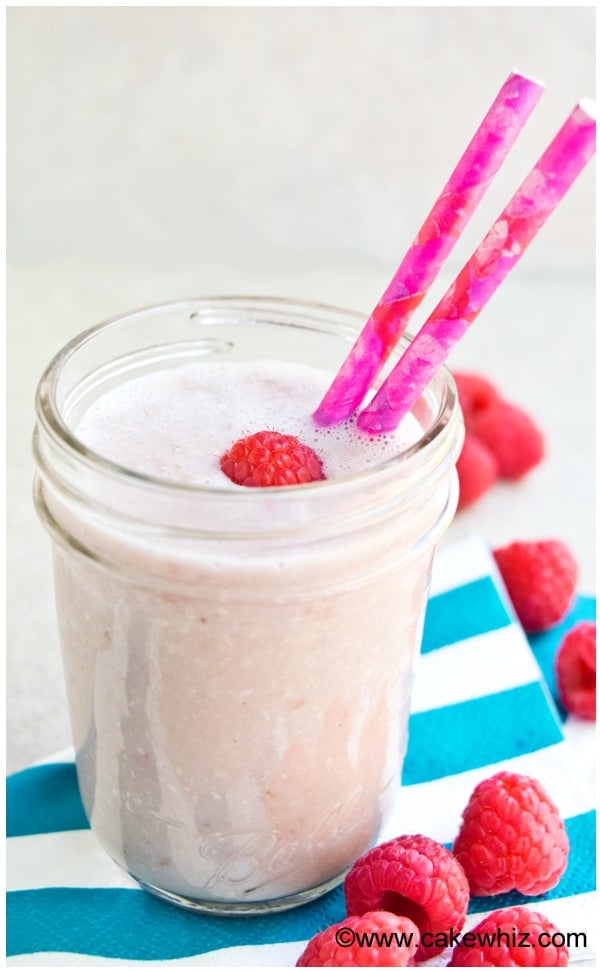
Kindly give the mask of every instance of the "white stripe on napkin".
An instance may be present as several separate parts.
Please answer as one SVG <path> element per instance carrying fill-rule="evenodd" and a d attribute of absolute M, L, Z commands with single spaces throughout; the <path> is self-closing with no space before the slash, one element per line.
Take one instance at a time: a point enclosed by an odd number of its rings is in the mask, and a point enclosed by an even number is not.
<path fill-rule="evenodd" d="M 164 961 L 136 961 L 61 952 L 38 952 L 35 956 L 37 966 L 60 967 L 122 966 L 189 967 L 250 967 L 293 968 L 307 941 L 297 941 L 284 943 L 243 946 L 221 949 L 183 958 Z M 595 893 L 586 893 L 573 898 L 535 902 L 524 905 L 533 910 L 539 910 L 563 932 L 585 932 L 589 943 L 594 939 L 596 922 L 595 918 L 596 902 Z M 593 949 L 589 946 L 585 948 L 571 948 L 570 965 L 574 965 L 593 957 Z M 31 955 L 24 954 L 7 958 L 7 966 L 31 966 Z M 468 915 L 463 932 L 473 928 L 493 910 L 493 905 L 488 912 Z M 422 966 L 438 967 L 446 966 L 451 952 L 447 950 Z"/>
<path fill-rule="evenodd" d="M 442 545 L 435 555 L 430 586 L 430 596 L 436 596 L 491 574 L 491 556 L 489 546 L 477 535 L 470 535 L 457 542 L 451 542 L 447 545 Z"/>
<path fill-rule="evenodd" d="M 35 957 L 35 966 L 52 967 L 150 967 L 253 967 L 290 969 L 294 967 L 296 962 L 306 945 L 306 941 L 240 946 L 221 949 L 187 957 L 162 961 L 133 960 L 103 957 L 67 952 L 36 952 Z M 31 967 L 33 956 L 24 954 L 7 958 L 7 966 Z"/>
<path fill-rule="evenodd" d="M 425 711 L 473 699 L 541 680 L 541 671 L 525 640 L 523 632 L 515 625 L 473 636 L 463 641 L 422 654 L 418 661 L 411 696 L 411 713 Z"/>
<path fill-rule="evenodd" d="M 92 830 L 84 829 L 13 837 L 7 841 L 7 891 L 28 890 L 55 887 L 106 888 L 121 888 L 141 890 L 138 883 L 116 864 L 102 848 Z"/>
<path fill-rule="evenodd" d="M 591 793 L 574 785 L 564 786 L 572 755 L 569 747 L 564 741 L 541 750 L 477 769 L 400 789 L 394 810 L 381 836 L 381 841 L 406 833 L 422 832 L 442 842 L 451 843 L 457 834 L 462 812 L 475 785 L 495 772 L 503 769 L 536 777 L 556 801 L 561 817 L 566 818 L 586 813 L 595 807 Z M 115 864 L 103 850 L 91 830 L 78 830 L 14 837 L 7 841 L 7 891 L 26 890 L 54 887 L 115 888 L 139 889 L 138 884 Z"/>
<path fill-rule="evenodd" d="M 595 893 L 591 892 L 569 898 L 535 901 L 521 905 L 533 911 L 541 912 L 549 920 L 564 934 L 569 932 L 584 933 L 588 942 L 586 947 L 576 947 L 571 944 L 569 965 L 573 965 L 593 957 L 594 949 L 592 945 L 596 932 L 596 904 Z M 488 911 L 468 915 L 461 933 L 465 933 L 473 928 L 497 908 L 492 905 Z M 446 967 L 452 952 L 448 949 L 420 966 L 428 967 Z"/>
<path fill-rule="evenodd" d="M 380 842 L 404 833 L 423 833 L 443 843 L 452 842 L 457 834 L 462 813 L 475 786 L 481 781 L 502 770 L 521 773 L 538 779 L 556 804 L 560 815 L 564 819 L 580 815 L 594 809 L 595 803 L 592 795 L 586 788 L 580 788 L 572 777 L 572 753 L 569 745 L 563 741 L 546 748 L 457 774 L 400 788 L 392 814 L 380 836 Z"/>

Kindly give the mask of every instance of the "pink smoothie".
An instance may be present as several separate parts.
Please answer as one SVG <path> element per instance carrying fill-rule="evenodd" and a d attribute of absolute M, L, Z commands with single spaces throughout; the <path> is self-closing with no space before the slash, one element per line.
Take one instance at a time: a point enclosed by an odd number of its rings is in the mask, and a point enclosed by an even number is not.
<path fill-rule="evenodd" d="M 348 477 L 392 459 L 420 438 L 422 429 L 414 417 L 409 414 L 395 434 L 372 436 L 357 430 L 354 418 L 331 428 L 318 427 L 310 416 L 332 378 L 328 373 L 315 368 L 277 361 L 262 360 L 250 363 L 191 363 L 148 373 L 127 381 L 102 395 L 86 412 L 76 425 L 77 436 L 98 453 L 138 472 L 170 481 L 220 489 L 238 489 L 221 471 L 218 460 L 233 442 L 256 431 L 272 429 L 297 436 L 321 456 L 327 478 Z"/>
<path fill-rule="evenodd" d="M 323 430 L 310 417 L 332 376 L 308 367 L 264 360 L 253 364 L 192 362 L 124 376 L 77 416 L 75 435 L 93 451 L 133 471 L 172 483 L 207 488 L 205 504 L 194 502 L 195 534 L 180 538 L 188 522 L 186 494 L 163 499 L 171 527 L 144 531 L 137 522 L 158 500 L 141 486 L 135 499 L 108 480 L 97 507 L 125 509 L 122 528 L 107 524 L 108 513 L 89 514 L 55 499 L 52 513 L 83 550 L 81 556 L 57 542 L 55 559 L 58 612 L 82 796 L 93 827 L 111 856 L 143 883 L 192 902 L 253 905 L 296 895 L 335 880 L 374 840 L 397 792 L 401 760 L 406 744 L 409 689 L 421 631 L 433 545 L 427 533 L 446 513 L 448 485 L 412 495 L 409 472 L 405 485 L 409 497 L 401 514 L 396 510 L 398 482 L 374 482 L 369 475 L 417 441 L 423 429 L 411 414 L 393 435 L 370 438 L 350 424 Z M 235 439 L 266 427 L 297 435 L 320 455 L 329 481 L 292 490 L 249 490 L 232 484 L 219 469 L 219 458 Z M 334 481 L 340 496 L 330 501 Z M 262 493 L 241 499 L 233 493 Z"/>

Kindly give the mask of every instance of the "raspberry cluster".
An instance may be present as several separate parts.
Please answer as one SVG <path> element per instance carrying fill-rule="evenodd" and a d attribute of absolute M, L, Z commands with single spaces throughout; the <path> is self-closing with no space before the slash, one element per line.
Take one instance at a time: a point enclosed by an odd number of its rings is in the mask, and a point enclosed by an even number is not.
<path fill-rule="evenodd" d="M 457 941 L 449 966 L 567 966 L 569 954 L 558 929 L 541 914 L 522 906 L 494 911 L 462 937 L 470 896 L 491 895 L 513 889 L 535 897 L 555 887 L 566 867 L 568 856 L 568 838 L 557 808 L 538 780 L 516 773 L 500 772 L 476 786 L 464 811 L 461 826 L 452 850 L 421 834 L 400 836 L 371 849 L 355 862 L 343 883 L 348 917 L 313 936 L 298 960 L 297 966 L 313 967 L 410 966 L 432 958 Z M 529 940 L 527 949 L 518 949 L 523 935 Z"/>
<path fill-rule="evenodd" d="M 478 374 L 466 373 L 453 373 L 465 422 L 465 442 L 457 464 L 460 490 L 458 508 L 462 509 L 471 505 L 484 495 L 498 479 L 517 480 L 541 462 L 545 449 L 543 434 L 534 421 L 525 411 L 504 399 L 490 381 Z"/>
<path fill-rule="evenodd" d="M 572 605 L 575 596 L 578 568 L 572 553 L 565 544 L 557 540 L 513 542 L 492 552 L 518 619 L 527 633 L 539 633 L 553 627 L 564 619 Z M 596 720 L 596 624 L 587 620 L 575 624 L 562 638 L 554 662 L 558 699 L 569 714 L 588 720 Z"/>
<path fill-rule="evenodd" d="M 454 856 L 441 844 L 423 835 L 398 837 L 374 848 L 356 861 L 346 878 L 344 888 L 348 914 L 353 915 L 371 911 L 383 910 L 410 917 L 418 927 L 422 939 L 415 955 L 417 960 L 427 960 L 444 949 L 435 943 L 435 937 L 451 928 L 461 930 L 466 917 L 469 898 L 469 885 L 463 869 Z"/>

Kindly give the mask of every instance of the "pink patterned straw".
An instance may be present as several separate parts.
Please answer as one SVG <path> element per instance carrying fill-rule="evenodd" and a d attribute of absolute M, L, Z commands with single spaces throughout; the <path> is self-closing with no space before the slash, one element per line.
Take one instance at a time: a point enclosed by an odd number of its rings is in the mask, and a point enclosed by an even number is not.
<path fill-rule="evenodd" d="M 573 111 L 566 122 L 522 184 L 382 385 L 373 400 L 358 416 L 357 424 L 360 429 L 373 433 L 393 430 L 416 402 L 451 350 L 480 312 L 561 200 L 595 151 L 595 123 L 592 104 L 581 102 Z"/>
<path fill-rule="evenodd" d="M 512 73 L 502 87 L 422 226 L 393 278 L 367 322 L 313 417 L 319 425 L 330 425 L 344 420 L 358 407 L 408 325 L 411 315 L 421 302 L 530 115 L 543 92 L 543 85 L 517 73 Z"/>

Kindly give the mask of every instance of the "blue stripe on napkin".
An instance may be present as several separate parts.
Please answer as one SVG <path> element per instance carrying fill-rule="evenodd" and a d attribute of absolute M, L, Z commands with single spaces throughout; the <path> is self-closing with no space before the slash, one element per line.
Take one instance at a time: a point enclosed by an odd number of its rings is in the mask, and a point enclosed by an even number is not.
<path fill-rule="evenodd" d="M 80 797 L 74 763 L 55 763 L 30 768 L 7 778 L 6 805 L 6 836 L 12 837 L 90 828 Z"/>
<path fill-rule="evenodd" d="M 431 597 L 427 607 L 421 652 L 425 653 L 489 631 L 500 629 L 511 624 L 512 620 L 498 593 L 496 586 L 490 576 L 485 576 L 464 585 Z"/>
<path fill-rule="evenodd" d="M 209 949 L 300 940 L 332 923 L 342 920 L 345 914 L 343 890 L 340 886 L 320 900 L 294 910 L 262 917 L 244 918 L 209 916 L 179 910 L 141 891 L 120 889 L 54 888 L 13 892 L 8 895 L 7 920 L 11 954 L 59 951 L 123 958 L 130 960 L 166 960 L 190 956 Z M 557 887 L 540 897 L 527 897 L 515 891 L 492 897 L 471 898 L 469 913 L 479 913 L 492 909 L 586 893 L 595 888 L 595 863 L 588 847 L 593 844 L 595 829 L 595 812 L 590 812 L 565 821 L 571 847 L 569 867 Z"/>
<path fill-rule="evenodd" d="M 139 890 L 118 887 L 60 886 L 61 874 L 56 872 L 57 886 L 45 887 L 44 870 L 37 885 L 22 872 L 14 884 L 20 888 L 33 885 L 41 888 L 9 891 L 7 907 L 7 954 L 26 954 L 33 965 L 35 952 L 66 952 L 126 960 L 168 961 L 241 945 L 263 945 L 305 940 L 330 924 L 343 919 L 345 911 L 342 887 L 299 909 L 262 917 L 242 918 L 209 916 L 182 911 Z M 426 783 L 423 798 L 427 799 L 427 783 L 474 769 L 493 774 L 497 764 L 527 753 L 533 775 L 536 753 L 560 742 L 564 746 L 561 730 L 542 682 L 521 683 L 505 691 L 490 690 L 484 697 L 470 696 L 468 672 L 456 672 L 457 679 L 465 675 L 465 701 L 412 714 L 409 743 L 403 774 L 404 785 Z M 447 548 L 444 577 L 453 576 L 454 557 L 461 560 L 460 576 L 471 582 L 431 597 L 427 612 L 423 644 L 423 652 L 452 651 L 456 643 L 510 627 L 522 638 L 524 652 L 528 644 L 506 608 L 506 601 L 495 585 L 495 570 L 484 544 L 477 545 L 477 567 L 464 573 L 475 546 Z M 70 762 L 33 767 L 12 777 L 7 782 L 7 835 L 28 840 L 44 834 L 89 828 L 78 792 L 75 768 Z M 569 865 L 558 886 L 542 899 L 571 900 L 594 890 L 595 812 L 584 812 L 565 820 L 571 846 Z M 470 913 L 478 913 L 502 906 L 540 899 L 511 894 L 471 900 Z M 547 671 L 560 633 L 558 628 L 550 634 L 553 646 L 542 637 L 531 641 L 538 660 Z M 577 619 L 591 617 L 595 601 L 582 597 L 565 623 L 569 626 Z M 482 636 L 480 646 L 483 653 L 491 643 Z M 489 577 L 482 574 L 487 561 L 490 565 Z M 573 780 L 564 779 L 564 786 L 573 786 Z"/>
<path fill-rule="evenodd" d="M 444 707 L 411 715 L 409 723 L 409 746 L 402 773 L 402 784 L 411 785 L 429 781 L 483 766 L 543 748 L 561 741 L 562 735 L 540 684 L 536 682 L 506 691 Z M 80 798 L 74 764 L 51 764 L 28 769 L 7 779 L 7 836 L 15 836 L 62 831 L 89 827 Z"/>
<path fill-rule="evenodd" d="M 165 960 L 189 956 L 210 950 L 241 945 L 280 943 L 303 939 L 310 935 L 309 927 L 324 927 L 343 919 L 345 912 L 343 893 L 341 887 L 320 900 L 297 909 L 262 917 L 221 917 L 193 913 L 179 909 L 143 891 L 120 889 L 53 888 L 9 893 L 7 907 L 7 932 L 10 954 L 63 951 L 133 960 Z"/>
<path fill-rule="evenodd" d="M 420 783 L 481 767 L 543 748 L 561 741 L 562 735 L 540 682 L 530 684 L 430 711 L 420 712 L 412 715 L 409 723 L 409 746 L 402 773 L 403 785 Z"/>

